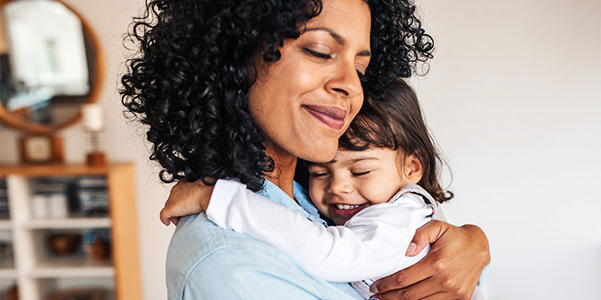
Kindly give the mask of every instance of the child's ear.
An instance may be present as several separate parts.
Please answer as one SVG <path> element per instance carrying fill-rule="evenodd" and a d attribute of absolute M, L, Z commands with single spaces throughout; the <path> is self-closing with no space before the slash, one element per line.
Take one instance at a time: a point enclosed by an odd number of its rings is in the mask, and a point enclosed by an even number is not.
<path fill-rule="evenodd" d="M 420 181 L 423 175 L 423 168 L 421 163 L 417 158 L 415 155 L 411 154 L 411 155 L 406 156 L 404 166 L 404 173 L 407 178 L 411 183 L 416 184 Z"/>

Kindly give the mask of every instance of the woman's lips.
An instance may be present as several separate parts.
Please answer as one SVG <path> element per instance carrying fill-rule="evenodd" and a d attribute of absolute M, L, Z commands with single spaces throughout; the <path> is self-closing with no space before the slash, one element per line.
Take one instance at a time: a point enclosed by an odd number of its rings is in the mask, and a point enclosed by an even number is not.
<path fill-rule="evenodd" d="M 345 110 L 339 108 L 328 106 L 303 105 L 304 108 L 316 118 L 327 126 L 335 130 L 339 130 L 343 128 L 345 120 L 347 114 Z"/>
<path fill-rule="evenodd" d="M 359 205 L 337 204 L 329 204 L 331 213 L 341 218 L 350 218 L 360 211 L 367 207 L 368 203 L 366 203 Z"/>

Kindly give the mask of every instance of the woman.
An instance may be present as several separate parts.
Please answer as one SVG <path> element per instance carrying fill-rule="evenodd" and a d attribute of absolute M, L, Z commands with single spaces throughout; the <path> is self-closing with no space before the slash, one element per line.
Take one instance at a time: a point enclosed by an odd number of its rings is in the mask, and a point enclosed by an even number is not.
<path fill-rule="evenodd" d="M 414 6 L 406 1 L 325 0 L 321 1 L 247 1 L 243 3 L 224 3 L 227 1 L 150 1 L 147 16 L 134 22 L 132 37 L 140 44 L 141 56 L 131 59 L 129 72 L 122 77 L 123 104 L 150 127 L 146 137 L 154 145 L 152 159 L 159 161 L 164 169 L 160 176 L 166 182 L 183 179 L 211 184 L 215 178 L 236 178 L 252 189 L 310 219 L 317 220 L 316 210 L 293 179 L 298 158 L 316 162 L 329 162 L 336 152 L 338 140 L 362 105 L 364 88 L 376 92 L 394 76 L 409 77 L 415 64 L 431 57 L 432 43 L 413 14 Z M 305 272 L 291 259 L 280 251 L 243 235 L 219 229 L 201 214 L 181 219 L 171 242 L 167 259 L 169 299 L 351 299 L 359 297 L 348 285 L 328 283 Z M 487 239 L 481 230 L 474 226 L 456 227 L 438 221 L 422 228 L 414 240 L 419 247 L 433 241 L 432 254 L 415 266 L 381 280 L 375 284 L 380 299 L 469 299 L 483 267 L 489 260 Z"/>

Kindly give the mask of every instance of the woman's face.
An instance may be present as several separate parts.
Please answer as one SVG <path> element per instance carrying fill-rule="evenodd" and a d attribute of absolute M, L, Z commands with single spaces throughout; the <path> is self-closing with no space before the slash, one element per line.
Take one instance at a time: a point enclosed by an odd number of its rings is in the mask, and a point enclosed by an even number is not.
<path fill-rule="evenodd" d="M 331 160 L 336 152 L 339 138 L 345 131 L 358 112 L 363 102 L 363 92 L 359 76 L 364 73 L 370 60 L 370 27 L 371 19 L 368 5 L 362 0 L 323 0 L 323 11 L 316 17 L 306 22 L 306 28 L 298 39 L 288 39 L 280 49 L 281 59 L 274 63 L 259 65 L 256 83 L 249 90 L 249 107 L 254 120 L 265 135 L 264 143 L 269 154 L 275 159 L 284 156 L 299 157 L 309 161 L 324 162 Z"/>

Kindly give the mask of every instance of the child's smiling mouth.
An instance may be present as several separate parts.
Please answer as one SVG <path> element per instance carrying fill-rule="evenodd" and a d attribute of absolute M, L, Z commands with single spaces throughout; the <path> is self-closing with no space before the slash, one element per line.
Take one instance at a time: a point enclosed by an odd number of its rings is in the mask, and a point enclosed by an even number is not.
<path fill-rule="evenodd" d="M 330 207 L 330 211 L 333 215 L 333 217 L 343 218 L 347 219 L 350 218 L 363 209 L 369 205 L 369 203 L 360 204 L 356 205 L 348 204 L 334 203 L 336 204 L 330 204 L 329 207 Z"/>
<path fill-rule="evenodd" d="M 334 205 L 338 208 L 336 209 L 342 209 L 340 210 L 344 209 L 346 210 L 349 209 L 353 209 L 358 207 L 362 205 L 354 205 L 340 204 L 336 204 Z"/>

